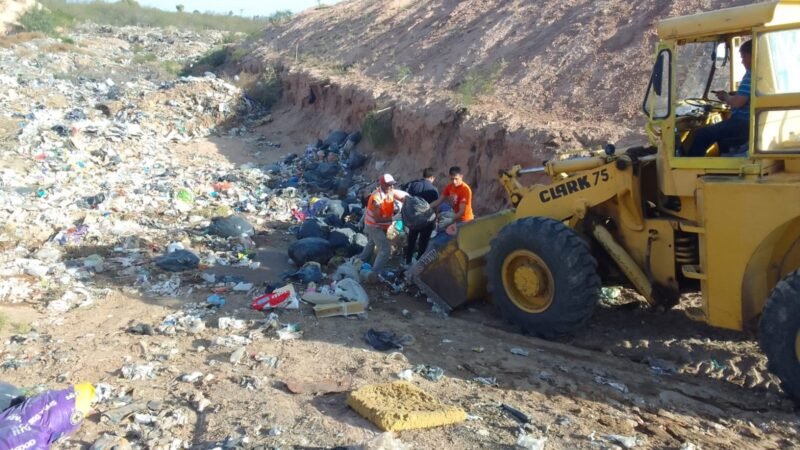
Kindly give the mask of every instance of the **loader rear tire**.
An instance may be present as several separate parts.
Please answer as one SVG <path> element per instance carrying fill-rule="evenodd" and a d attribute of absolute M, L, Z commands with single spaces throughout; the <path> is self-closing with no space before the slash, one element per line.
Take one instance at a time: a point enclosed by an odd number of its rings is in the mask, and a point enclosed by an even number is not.
<path fill-rule="evenodd" d="M 585 324 L 591 316 L 598 301 L 601 283 L 597 270 L 597 263 L 590 251 L 589 244 L 574 231 L 559 221 L 541 217 L 529 217 L 514 221 L 502 228 L 491 244 L 487 266 L 488 289 L 496 306 L 504 318 L 521 328 L 524 332 L 546 338 L 551 338 L 573 332 Z"/>
<path fill-rule="evenodd" d="M 768 369 L 781 380 L 782 390 L 800 404 L 800 269 L 781 279 L 773 290 L 764 307 L 759 324 L 759 340 L 760 346 L 768 359 Z"/>

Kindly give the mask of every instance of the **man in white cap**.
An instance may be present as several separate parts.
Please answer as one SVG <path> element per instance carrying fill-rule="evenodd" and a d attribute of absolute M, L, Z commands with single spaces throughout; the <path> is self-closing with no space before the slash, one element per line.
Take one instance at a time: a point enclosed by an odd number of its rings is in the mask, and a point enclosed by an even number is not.
<path fill-rule="evenodd" d="M 402 202 L 407 194 L 403 191 L 394 189 L 396 182 L 389 173 L 379 176 L 379 185 L 368 199 L 364 216 L 364 232 L 369 241 L 360 256 L 361 260 L 366 262 L 372 255 L 374 247 L 378 251 L 372 268 L 373 272 L 377 275 L 389 259 L 391 254 L 390 243 L 387 236 L 387 232 L 393 221 L 395 200 Z"/>

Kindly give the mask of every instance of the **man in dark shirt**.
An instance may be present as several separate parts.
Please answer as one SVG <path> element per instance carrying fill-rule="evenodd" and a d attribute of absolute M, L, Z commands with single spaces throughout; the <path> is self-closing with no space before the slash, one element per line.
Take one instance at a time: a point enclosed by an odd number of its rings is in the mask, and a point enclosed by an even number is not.
<path fill-rule="evenodd" d="M 410 182 L 400 187 L 410 195 L 421 198 L 430 204 L 436 201 L 439 197 L 438 191 L 433 184 L 435 180 L 435 172 L 433 168 L 427 168 L 423 170 L 423 178 Z M 420 230 L 409 229 L 406 252 L 406 264 L 411 264 L 415 248 L 417 251 L 417 257 L 421 256 L 427 248 L 431 235 L 435 228 L 435 221 Z"/>

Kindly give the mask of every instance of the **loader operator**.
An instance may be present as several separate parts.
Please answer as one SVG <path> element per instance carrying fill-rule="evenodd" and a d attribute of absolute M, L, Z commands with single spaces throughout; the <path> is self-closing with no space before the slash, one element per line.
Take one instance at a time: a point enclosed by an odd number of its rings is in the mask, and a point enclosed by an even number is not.
<path fill-rule="evenodd" d="M 717 143 L 721 155 L 728 153 L 736 153 L 731 150 L 747 143 L 749 138 L 749 106 L 751 79 L 752 41 L 747 41 L 740 46 L 740 54 L 742 63 L 746 70 L 737 90 L 733 95 L 724 91 L 716 91 L 715 94 L 719 100 L 731 106 L 731 114 L 729 118 L 716 124 L 697 129 L 688 156 L 693 157 L 700 157 L 705 156 L 707 150 L 713 143 Z"/>
<path fill-rule="evenodd" d="M 432 203 L 431 206 L 437 212 L 440 205 L 445 201 L 449 201 L 455 213 L 456 222 L 466 222 L 474 219 L 472 207 L 472 193 L 471 189 L 463 180 L 463 173 L 460 167 L 454 166 L 449 169 L 449 174 L 451 182 L 447 185 L 438 200 Z"/>
<path fill-rule="evenodd" d="M 395 205 L 395 200 L 402 202 L 407 194 L 403 191 L 394 189 L 396 181 L 389 173 L 379 176 L 379 185 L 368 198 L 364 219 L 364 232 L 368 238 L 368 242 L 361 254 L 360 259 L 366 262 L 372 255 L 374 247 L 377 253 L 372 269 L 374 274 L 378 274 L 390 257 L 392 252 L 387 234 L 388 229 L 392 225 Z"/>

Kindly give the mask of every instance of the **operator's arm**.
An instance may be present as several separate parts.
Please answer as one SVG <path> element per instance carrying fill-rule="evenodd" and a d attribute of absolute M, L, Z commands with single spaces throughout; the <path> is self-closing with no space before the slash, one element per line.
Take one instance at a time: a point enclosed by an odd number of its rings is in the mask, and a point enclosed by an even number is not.
<path fill-rule="evenodd" d="M 749 96 L 742 95 L 738 94 L 731 94 L 725 91 L 717 93 L 717 97 L 722 101 L 728 104 L 734 108 L 738 108 L 742 107 L 747 104 L 749 100 Z"/>

